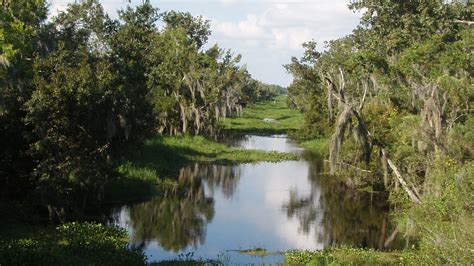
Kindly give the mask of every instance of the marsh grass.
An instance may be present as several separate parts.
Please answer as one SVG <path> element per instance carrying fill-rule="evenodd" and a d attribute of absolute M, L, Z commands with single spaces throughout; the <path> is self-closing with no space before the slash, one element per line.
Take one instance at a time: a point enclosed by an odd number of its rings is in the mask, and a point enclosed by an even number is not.
<path fill-rule="evenodd" d="M 286 96 L 281 95 L 269 101 L 256 103 L 244 108 L 242 117 L 227 118 L 222 120 L 221 124 L 225 131 L 231 131 L 235 133 L 248 133 L 265 135 L 280 134 L 284 134 L 289 132 L 298 130 L 302 124 L 304 119 L 302 114 L 298 110 L 289 108 L 286 103 Z M 273 122 L 264 122 L 265 118 L 273 119 Z"/>
<path fill-rule="evenodd" d="M 290 251 L 285 253 L 285 259 L 284 264 L 287 265 L 390 265 L 403 264 L 407 263 L 412 253 L 406 252 L 402 253 L 398 252 L 384 252 L 367 249 L 363 249 L 342 247 L 340 248 L 331 248 L 320 251 Z"/>

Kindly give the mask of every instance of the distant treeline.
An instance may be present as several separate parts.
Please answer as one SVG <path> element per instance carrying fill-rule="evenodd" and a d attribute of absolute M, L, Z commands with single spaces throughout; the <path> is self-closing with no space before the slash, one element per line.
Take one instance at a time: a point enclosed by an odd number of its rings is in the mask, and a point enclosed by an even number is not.
<path fill-rule="evenodd" d="M 118 12 L 119 19 L 111 19 L 104 11 L 98 0 L 84 0 L 68 5 L 66 10 L 47 21 L 47 0 L 6 0 L 1 3 L 0 18 L 0 198 L 26 199 L 45 205 L 83 207 L 101 202 L 104 184 L 114 174 L 113 163 L 127 145 L 138 144 L 153 134 L 216 134 L 219 130 L 218 122 L 220 118 L 239 114 L 243 106 L 257 101 L 268 100 L 282 92 L 282 88 L 264 84 L 253 79 L 246 69 L 239 65 L 241 56 L 215 46 L 204 48 L 211 33 L 209 21 L 186 13 L 172 11 L 161 13 L 146 0 L 135 8 L 129 7 Z"/>

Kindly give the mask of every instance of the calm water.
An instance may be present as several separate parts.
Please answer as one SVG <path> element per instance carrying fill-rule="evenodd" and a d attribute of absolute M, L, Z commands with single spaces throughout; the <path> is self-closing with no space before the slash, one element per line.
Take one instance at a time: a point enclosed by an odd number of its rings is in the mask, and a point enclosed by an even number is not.
<path fill-rule="evenodd" d="M 342 186 L 329 182 L 328 177 L 321 174 L 324 170 L 323 162 L 318 156 L 305 154 L 302 161 L 274 163 L 243 164 L 232 166 L 205 164 L 194 164 L 181 169 L 178 189 L 144 203 L 119 208 L 113 215 L 113 223 L 127 229 L 131 237 L 132 245 L 143 248 L 150 261 L 157 261 L 176 258 L 180 254 L 192 253 L 194 258 L 215 259 L 219 257 L 230 263 L 278 263 L 284 259 L 281 255 L 258 257 L 240 254 L 235 250 L 263 248 L 270 252 L 275 252 L 293 249 L 321 249 L 329 245 L 347 245 L 363 247 L 382 248 L 385 240 L 391 232 L 388 223 L 388 214 L 385 206 L 377 206 L 385 201 L 366 194 L 356 193 L 344 190 Z M 233 145 L 251 149 L 259 149 L 301 153 L 304 152 L 284 136 L 263 137 L 257 136 L 247 136 L 242 139 L 232 141 Z"/>

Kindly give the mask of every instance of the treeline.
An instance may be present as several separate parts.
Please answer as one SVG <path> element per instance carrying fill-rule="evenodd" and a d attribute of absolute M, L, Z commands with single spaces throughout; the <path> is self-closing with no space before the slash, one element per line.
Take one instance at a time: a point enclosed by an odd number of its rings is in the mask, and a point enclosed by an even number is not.
<path fill-rule="evenodd" d="M 289 103 L 304 111 L 306 121 L 302 134 L 308 138 L 321 137 L 330 139 L 330 164 L 332 173 L 337 174 L 345 165 L 353 165 L 349 169 L 362 178 L 358 185 L 378 184 L 391 192 L 391 201 L 398 207 L 399 231 L 418 237 L 420 249 L 426 252 L 426 259 L 432 263 L 468 263 L 474 237 L 472 229 L 474 182 L 474 87 L 473 83 L 474 67 L 474 30 L 472 26 L 474 18 L 474 5 L 472 1 L 391 1 L 366 0 L 362 1 L 351 1 L 350 9 L 364 12 L 360 24 L 349 36 L 329 42 L 324 52 L 317 51 L 315 42 L 304 43 L 305 53 L 301 59 L 293 58 L 286 68 L 295 78 L 289 89 Z"/>
<path fill-rule="evenodd" d="M 119 12 L 119 19 L 111 19 L 104 11 L 98 0 L 85 0 L 68 5 L 67 10 L 47 21 L 47 1 L 29 0 L 7 0 L 0 3 L 0 190 L 2 199 L 14 198 L 27 199 L 44 205 L 84 207 L 101 201 L 104 185 L 114 173 L 113 164 L 127 146 L 141 143 L 145 138 L 158 133 L 175 135 L 180 134 L 215 134 L 219 131 L 218 120 L 223 117 L 238 115 L 246 104 L 274 97 L 279 91 L 270 86 L 255 81 L 244 67 L 239 65 L 241 57 L 218 47 L 204 48 L 211 33 L 209 21 L 186 13 L 172 11 L 161 13 L 147 1 L 134 8 L 129 7 Z"/>

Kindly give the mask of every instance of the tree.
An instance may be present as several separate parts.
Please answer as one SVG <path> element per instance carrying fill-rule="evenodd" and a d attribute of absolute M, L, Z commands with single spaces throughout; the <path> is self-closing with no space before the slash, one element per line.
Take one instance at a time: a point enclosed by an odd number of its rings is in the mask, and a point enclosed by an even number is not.
<path fill-rule="evenodd" d="M 210 22 L 201 16 L 193 17 L 190 13 L 185 12 L 170 11 L 163 13 L 163 20 L 166 24 L 166 27 L 172 29 L 176 29 L 180 28 L 185 30 L 189 43 L 190 44 L 195 44 L 197 49 L 201 49 L 204 44 L 207 43 L 208 38 L 211 33 L 210 28 Z"/>
<path fill-rule="evenodd" d="M 44 47 L 41 37 L 47 10 L 46 5 L 44 1 L 23 0 L 15 1 L 6 0 L 1 2 L 0 11 L 0 188 L 0 196 L 19 196 L 23 195 L 32 188 L 35 181 L 30 174 L 35 165 L 32 158 L 27 152 L 29 144 L 34 140 L 30 127 L 24 124 L 25 112 L 23 108 L 24 103 L 29 100 L 34 89 L 32 83 L 34 74 L 33 69 L 33 63 L 35 59 L 42 51 Z"/>

